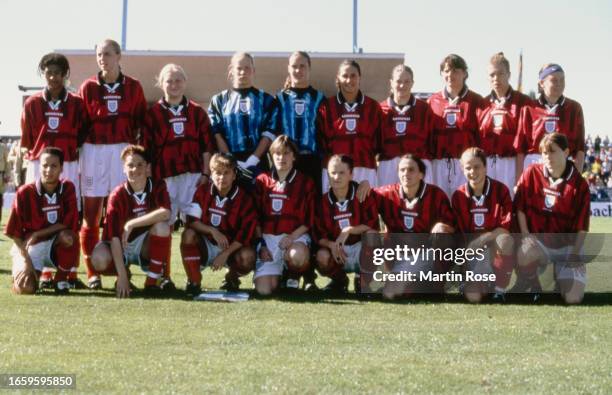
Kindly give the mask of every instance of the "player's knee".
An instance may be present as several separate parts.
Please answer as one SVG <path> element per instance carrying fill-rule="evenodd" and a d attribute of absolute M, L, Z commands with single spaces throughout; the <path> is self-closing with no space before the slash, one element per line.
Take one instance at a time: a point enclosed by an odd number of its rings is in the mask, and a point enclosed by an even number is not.
<path fill-rule="evenodd" d="M 566 304 L 570 305 L 574 305 L 582 303 L 584 297 L 584 293 L 582 292 L 574 291 L 570 291 L 570 292 L 562 294 L 562 296 Z"/>
<path fill-rule="evenodd" d="M 112 262 L 112 256 L 110 252 L 109 248 L 106 244 L 102 243 L 98 243 L 94 249 L 91 258 L 91 263 L 95 270 L 99 272 L 103 272 L 107 270 L 110 266 Z"/>
<path fill-rule="evenodd" d="M 37 282 L 36 278 L 33 274 L 23 271 L 19 271 L 13 278 L 13 284 L 11 290 L 14 294 L 25 295 L 30 295 L 35 293 L 37 289 Z"/>
<path fill-rule="evenodd" d="M 309 249 L 305 244 L 301 243 L 293 243 L 289 249 L 287 253 L 287 263 L 290 269 L 294 272 L 301 273 L 307 270 L 309 266 Z"/>
<path fill-rule="evenodd" d="M 465 297 L 468 302 L 473 303 L 481 303 L 483 299 L 483 294 L 479 292 L 465 292 Z"/>
<path fill-rule="evenodd" d="M 318 269 L 323 273 L 328 273 L 332 268 L 331 255 L 330 251 L 326 248 L 320 248 L 316 254 L 316 261 Z"/>
<path fill-rule="evenodd" d="M 158 222 L 153 225 L 152 226 L 150 230 L 151 235 L 153 235 L 161 237 L 166 237 L 170 235 L 170 226 L 165 221 L 163 222 Z"/>
<path fill-rule="evenodd" d="M 77 239 L 76 235 L 73 231 L 69 230 L 62 230 L 58 235 L 56 241 L 57 239 L 58 246 L 66 248 L 72 247 L 76 242 L 77 244 Z"/>
<path fill-rule="evenodd" d="M 192 229 L 188 228 L 183 231 L 181 235 L 181 243 L 183 244 L 192 245 L 197 243 L 197 233 Z"/>
<path fill-rule="evenodd" d="M 502 255 L 511 255 L 513 251 L 514 247 L 514 241 L 511 235 L 507 233 L 504 233 L 499 235 L 496 239 L 496 243 L 499 251 Z"/>
<path fill-rule="evenodd" d="M 265 276 L 259 278 L 255 280 L 255 288 L 258 294 L 264 296 L 268 296 L 272 294 L 276 289 L 278 287 L 278 283 L 277 279 L 270 276 Z"/>

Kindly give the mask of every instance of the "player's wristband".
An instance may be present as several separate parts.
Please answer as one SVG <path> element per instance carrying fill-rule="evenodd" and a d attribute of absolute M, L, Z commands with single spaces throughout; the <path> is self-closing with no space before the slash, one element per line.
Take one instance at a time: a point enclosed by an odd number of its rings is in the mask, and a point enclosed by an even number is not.
<path fill-rule="evenodd" d="M 246 160 L 245 165 L 247 168 L 259 165 L 260 159 L 254 155 L 250 155 L 248 159 Z"/>

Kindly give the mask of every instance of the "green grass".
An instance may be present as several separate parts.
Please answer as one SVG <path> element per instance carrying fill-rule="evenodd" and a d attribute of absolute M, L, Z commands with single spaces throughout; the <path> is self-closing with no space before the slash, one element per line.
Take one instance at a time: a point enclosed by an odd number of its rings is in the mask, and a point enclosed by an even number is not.
<path fill-rule="evenodd" d="M 406 302 L 361 301 L 354 298 L 333 299 L 303 295 L 274 299 L 255 299 L 245 303 L 232 304 L 193 302 L 183 299 L 150 300 L 138 297 L 121 301 L 115 299 L 110 289 L 95 293 L 80 291 L 60 298 L 52 294 L 16 297 L 10 294 L 9 242 L 3 241 L 0 247 L 0 373 L 76 373 L 78 391 L 89 393 L 236 393 L 365 393 L 578 393 L 612 393 L 612 293 L 587 295 L 583 306 L 565 307 L 553 296 L 547 297 L 544 304 L 468 305 L 457 296 L 421 298 Z M 173 246 L 173 278 L 181 288 L 185 280 L 178 253 L 178 240 L 175 234 Z M 222 274 L 204 271 L 204 286 L 216 289 L 221 282 Z M 612 231 L 612 220 L 593 220 L 592 231 Z M 140 286 L 144 277 L 138 272 L 133 281 Z M 114 280 L 105 277 L 105 287 L 111 287 Z M 243 280 L 243 288 L 251 283 Z"/>

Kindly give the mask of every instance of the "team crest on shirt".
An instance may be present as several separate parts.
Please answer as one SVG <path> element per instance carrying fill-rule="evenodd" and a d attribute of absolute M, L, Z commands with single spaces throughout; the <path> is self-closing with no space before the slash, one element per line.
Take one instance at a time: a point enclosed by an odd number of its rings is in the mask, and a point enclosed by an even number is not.
<path fill-rule="evenodd" d="M 243 99 L 240 99 L 239 104 L 239 109 L 241 113 L 249 114 L 251 106 L 250 102 L 251 101 L 247 98 Z"/>
<path fill-rule="evenodd" d="M 477 227 L 481 227 L 484 225 L 485 219 L 484 214 L 482 213 L 475 213 L 474 216 L 474 223 Z"/>
<path fill-rule="evenodd" d="M 174 122 L 175 123 L 172 123 L 174 135 L 182 135 L 184 132 L 184 123 L 182 122 Z"/>
<path fill-rule="evenodd" d="M 342 230 L 350 226 L 350 220 L 347 218 L 346 218 L 338 221 L 339 228 Z"/>
<path fill-rule="evenodd" d="M 545 196 L 545 204 L 546 208 L 551 209 L 554 205 L 556 201 L 556 196 L 547 194 Z"/>
<path fill-rule="evenodd" d="M 457 118 L 457 114 L 453 112 L 448 112 L 445 117 L 447 125 L 449 126 L 453 126 L 456 124 Z"/>
<path fill-rule="evenodd" d="M 114 113 L 117 112 L 118 108 L 118 100 L 107 100 L 107 108 L 110 113 Z"/>
<path fill-rule="evenodd" d="M 495 128 L 501 128 L 503 124 L 503 114 L 496 114 L 494 115 L 493 116 L 493 123 Z"/>
<path fill-rule="evenodd" d="M 294 104 L 294 109 L 297 116 L 302 116 L 305 110 L 305 101 L 303 100 L 296 100 Z"/>
<path fill-rule="evenodd" d="M 406 130 L 407 124 L 407 122 L 405 121 L 396 121 L 395 124 L 395 128 L 397 133 L 400 134 L 404 134 Z"/>
<path fill-rule="evenodd" d="M 544 127 L 545 125 L 545 131 L 548 133 L 552 133 L 556 131 L 556 121 L 552 120 L 550 121 L 545 121 Z"/>
<path fill-rule="evenodd" d="M 56 210 L 46 211 L 46 215 L 48 223 L 53 224 L 54 224 L 57 222 L 58 218 L 58 211 Z"/>
<path fill-rule="evenodd" d="M 59 117 L 48 117 L 47 121 L 48 125 L 48 128 L 51 130 L 55 130 L 58 128 L 59 124 Z"/>
<path fill-rule="evenodd" d="M 351 132 L 355 131 L 355 130 L 357 126 L 357 119 L 353 118 L 348 118 L 347 120 L 346 118 L 346 123 L 345 123 L 347 131 Z"/>
<path fill-rule="evenodd" d="M 211 213 L 210 221 L 213 226 L 217 227 L 220 225 L 221 221 L 221 217 L 219 214 Z"/>
<path fill-rule="evenodd" d="M 283 199 L 272 199 L 272 208 L 275 212 L 279 212 L 282 210 L 283 204 Z"/>
<path fill-rule="evenodd" d="M 404 224 L 405 228 L 409 230 L 413 229 L 414 223 L 414 217 L 412 216 L 404 216 Z"/>

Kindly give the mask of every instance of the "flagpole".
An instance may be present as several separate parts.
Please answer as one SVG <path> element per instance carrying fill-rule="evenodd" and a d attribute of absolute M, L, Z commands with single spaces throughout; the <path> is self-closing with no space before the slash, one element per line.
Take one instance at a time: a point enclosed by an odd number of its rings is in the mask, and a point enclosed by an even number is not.
<path fill-rule="evenodd" d="M 517 90 L 521 93 L 523 89 L 522 85 L 523 75 L 523 51 L 521 47 L 519 58 L 519 69 L 517 86 Z"/>
<path fill-rule="evenodd" d="M 123 0 L 123 5 L 122 26 L 122 30 L 121 47 L 124 52 L 127 48 L 126 39 L 127 39 L 126 35 L 127 29 L 127 18 L 128 4 L 128 0 Z"/>

